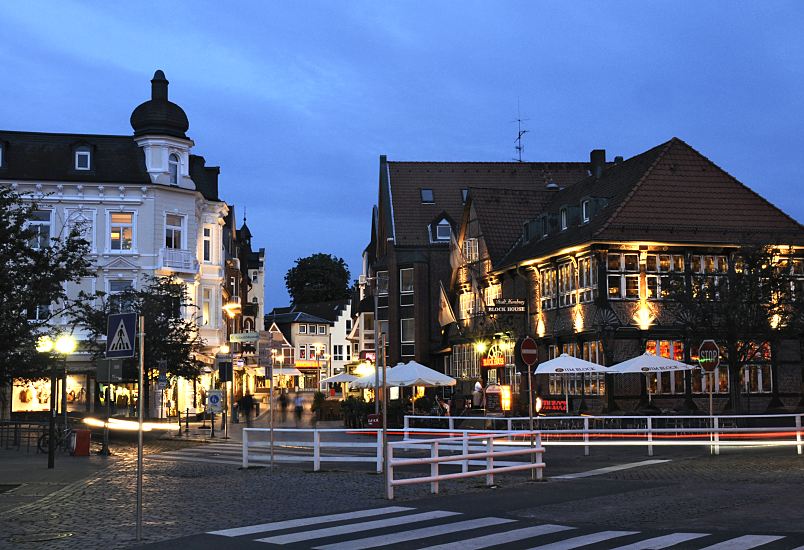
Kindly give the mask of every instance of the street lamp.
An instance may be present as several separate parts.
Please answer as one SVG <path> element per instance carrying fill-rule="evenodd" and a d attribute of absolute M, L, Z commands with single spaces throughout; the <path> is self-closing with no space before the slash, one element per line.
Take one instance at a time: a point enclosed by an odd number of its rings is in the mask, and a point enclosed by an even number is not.
<path fill-rule="evenodd" d="M 75 351 L 77 344 L 72 335 L 62 334 L 54 342 L 47 336 L 40 337 L 37 341 L 36 350 L 41 353 L 50 353 L 54 351 L 63 357 L 63 366 L 64 374 L 62 384 L 62 405 L 64 417 L 64 427 L 67 427 L 66 394 L 66 383 L 67 373 L 66 364 L 67 356 L 71 354 Z M 57 379 L 56 364 L 54 360 L 51 365 L 51 381 L 50 406 L 48 456 L 48 468 L 52 470 L 55 466 L 55 440 L 56 434 L 55 425 L 55 421 L 57 413 L 56 405 Z"/>

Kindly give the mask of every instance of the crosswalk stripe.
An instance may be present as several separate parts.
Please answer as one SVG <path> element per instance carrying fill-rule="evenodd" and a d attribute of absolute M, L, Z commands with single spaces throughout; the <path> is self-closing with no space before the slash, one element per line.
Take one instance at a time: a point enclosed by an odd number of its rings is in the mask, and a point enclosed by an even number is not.
<path fill-rule="evenodd" d="M 571 527 L 558 525 L 546 524 L 537 526 L 528 527 L 505 532 L 481 536 L 457 542 L 447 543 L 428 547 L 420 550 L 453 550 L 457 548 L 461 550 L 476 550 L 522 540 L 542 535 L 546 535 L 559 532 L 574 529 Z"/>
<path fill-rule="evenodd" d="M 556 480 L 566 480 L 575 479 L 605 474 L 617 471 L 639 467 L 653 465 L 668 462 L 671 460 L 663 459 L 651 459 L 637 462 L 617 465 L 596 469 L 588 471 L 568 474 L 556 476 L 552 476 L 551 479 Z"/>
<path fill-rule="evenodd" d="M 187 456 L 171 457 L 164 457 L 156 455 L 149 456 L 145 458 L 149 460 L 168 461 L 177 461 L 175 460 L 190 462 L 208 463 L 221 464 L 242 465 L 242 461 L 218 459 L 213 458 L 191 457 Z"/>
<path fill-rule="evenodd" d="M 604 531 L 600 532 L 584 535 L 532 548 L 529 550 L 569 550 L 619 537 L 639 533 L 634 531 Z"/>
<path fill-rule="evenodd" d="M 746 550 L 767 544 L 783 538 L 783 536 L 763 535 L 746 535 L 721 542 L 702 549 L 700 550 Z"/>
<path fill-rule="evenodd" d="M 461 513 L 438 510 L 391 518 L 338 526 L 265 538 L 257 539 L 257 542 L 261 542 L 277 544 L 286 544 L 340 535 L 405 524 L 420 521 L 424 521 L 458 515 Z"/>
<path fill-rule="evenodd" d="M 646 549 L 657 550 L 670 547 L 677 544 L 710 535 L 706 533 L 674 533 L 667 535 L 659 536 L 654 538 L 643 540 L 635 543 L 621 546 L 611 550 L 642 550 Z"/>
<path fill-rule="evenodd" d="M 315 547 L 319 550 L 358 550 L 372 548 L 438 536 L 451 533 L 514 522 L 517 520 L 492 517 L 481 518 L 422 528 L 395 533 L 382 535 Z"/>
<path fill-rule="evenodd" d="M 413 508 L 398 506 L 392 506 L 376 509 L 372 509 L 343 513 L 273 522 L 243 527 L 210 532 L 209 534 L 233 537 L 300 527 L 322 523 L 340 521 L 344 521 L 413 510 Z"/>

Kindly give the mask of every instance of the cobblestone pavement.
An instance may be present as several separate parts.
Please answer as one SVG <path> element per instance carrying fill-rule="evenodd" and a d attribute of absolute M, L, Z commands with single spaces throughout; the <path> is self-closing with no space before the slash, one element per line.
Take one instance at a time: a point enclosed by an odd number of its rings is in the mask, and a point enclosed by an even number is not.
<path fill-rule="evenodd" d="M 504 489 L 489 491 L 483 487 L 481 478 L 443 483 L 437 506 L 448 506 L 450 502 L 476 502 L 482 509 L 553 522 L 615 526 L 619 528 L 658 528 L 756 529 L 759 524 L 767 532 L 804 532 L 800 519 L 804 503 L 804 458 L 787 451 L 749 451 L 712 456 L 676 457 L 670 462 L 581 479 L 524 484 L 524 476 L 501 476 L 497 481 Z M 358 470 L 312 473 L 306 467 L 279 465 L 273 472 L 264 468 L 241 470 L 228 465 L 147 460 L 144 482 L 144 542 L 159 541 L 211 530 L 385 505 L 382 476 Z M 129 450 L 112 459 L 108 467 L 41 499 L 5 513 L 0 520 L 0 548 L 123 548 L 136 545 L 134 538 L 135 461 Z M 398 501 L 429 501 L 426 484 L 397 489 Z M 559 464 L 563 451 L 552 451 L 551 461 Z M 644 460 L 644 455 L 634 455 L 630 461 Z M 168 441 L 157 445 L 174 446 L 180 443 Z"/>

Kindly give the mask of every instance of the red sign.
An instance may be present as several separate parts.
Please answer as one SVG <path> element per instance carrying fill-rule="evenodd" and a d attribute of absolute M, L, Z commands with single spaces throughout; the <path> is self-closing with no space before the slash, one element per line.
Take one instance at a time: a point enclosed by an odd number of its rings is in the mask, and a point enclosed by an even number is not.
<path fill-rule="evenodd" d="M 368 414 L 367 417 L 367 423 L 368 427 L 373 428 L 377 428 L 382 427 L 382 414 Z"/>
<path fill-rule="evenodd" d="M 538 347 L 536 342 L 531 337 L 527 336 L 523 340 L 520 347 L 520 355 L 524 363 L 530 367 L 531 367 L 538 362 Z"/>
<path fill-rule="evenodd" d="M 718 346 L 715 341 L 710 339 L 703 341 L 699 348 L 698 357 L 699 364 L 706 372 L 713 372 L 720 362 L 720 351 Z"/>
<path fill-rule="evenodd" d="M 567 404 L 566 400 L 555 400 L 547 399 L 543 400 L 537 397 L 536 409 L 537 407 L 537 412 L 545 413 L 554 412 L 567 413 Z"/>
<path fill-rule="evenodd" d="M 489 356 L 481 358 L 481 367 L 500 367 L 505 366 L 505 357 L 501 355 L 495 356 L 489 357 Z"/>

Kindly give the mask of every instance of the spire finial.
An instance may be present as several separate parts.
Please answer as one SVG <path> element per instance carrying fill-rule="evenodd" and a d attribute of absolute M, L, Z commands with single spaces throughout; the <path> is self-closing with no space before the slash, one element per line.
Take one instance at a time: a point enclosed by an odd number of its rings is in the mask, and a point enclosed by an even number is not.
<path fill-rule="evenodd" d="M 247 220 L 246 213 L 246 206 L 244 206 L 243 211 L 243 223 L 245 226 L 246 222 L 246 218 Z"/>
<path fill-rule="evenodd" d="M 151 80 L 152 86 L 152 100 L 168 100 L 168 86 L 169 82 L 166 78 L 164 72 L 161 70 L 156 70 L 153 79 Z"/>

